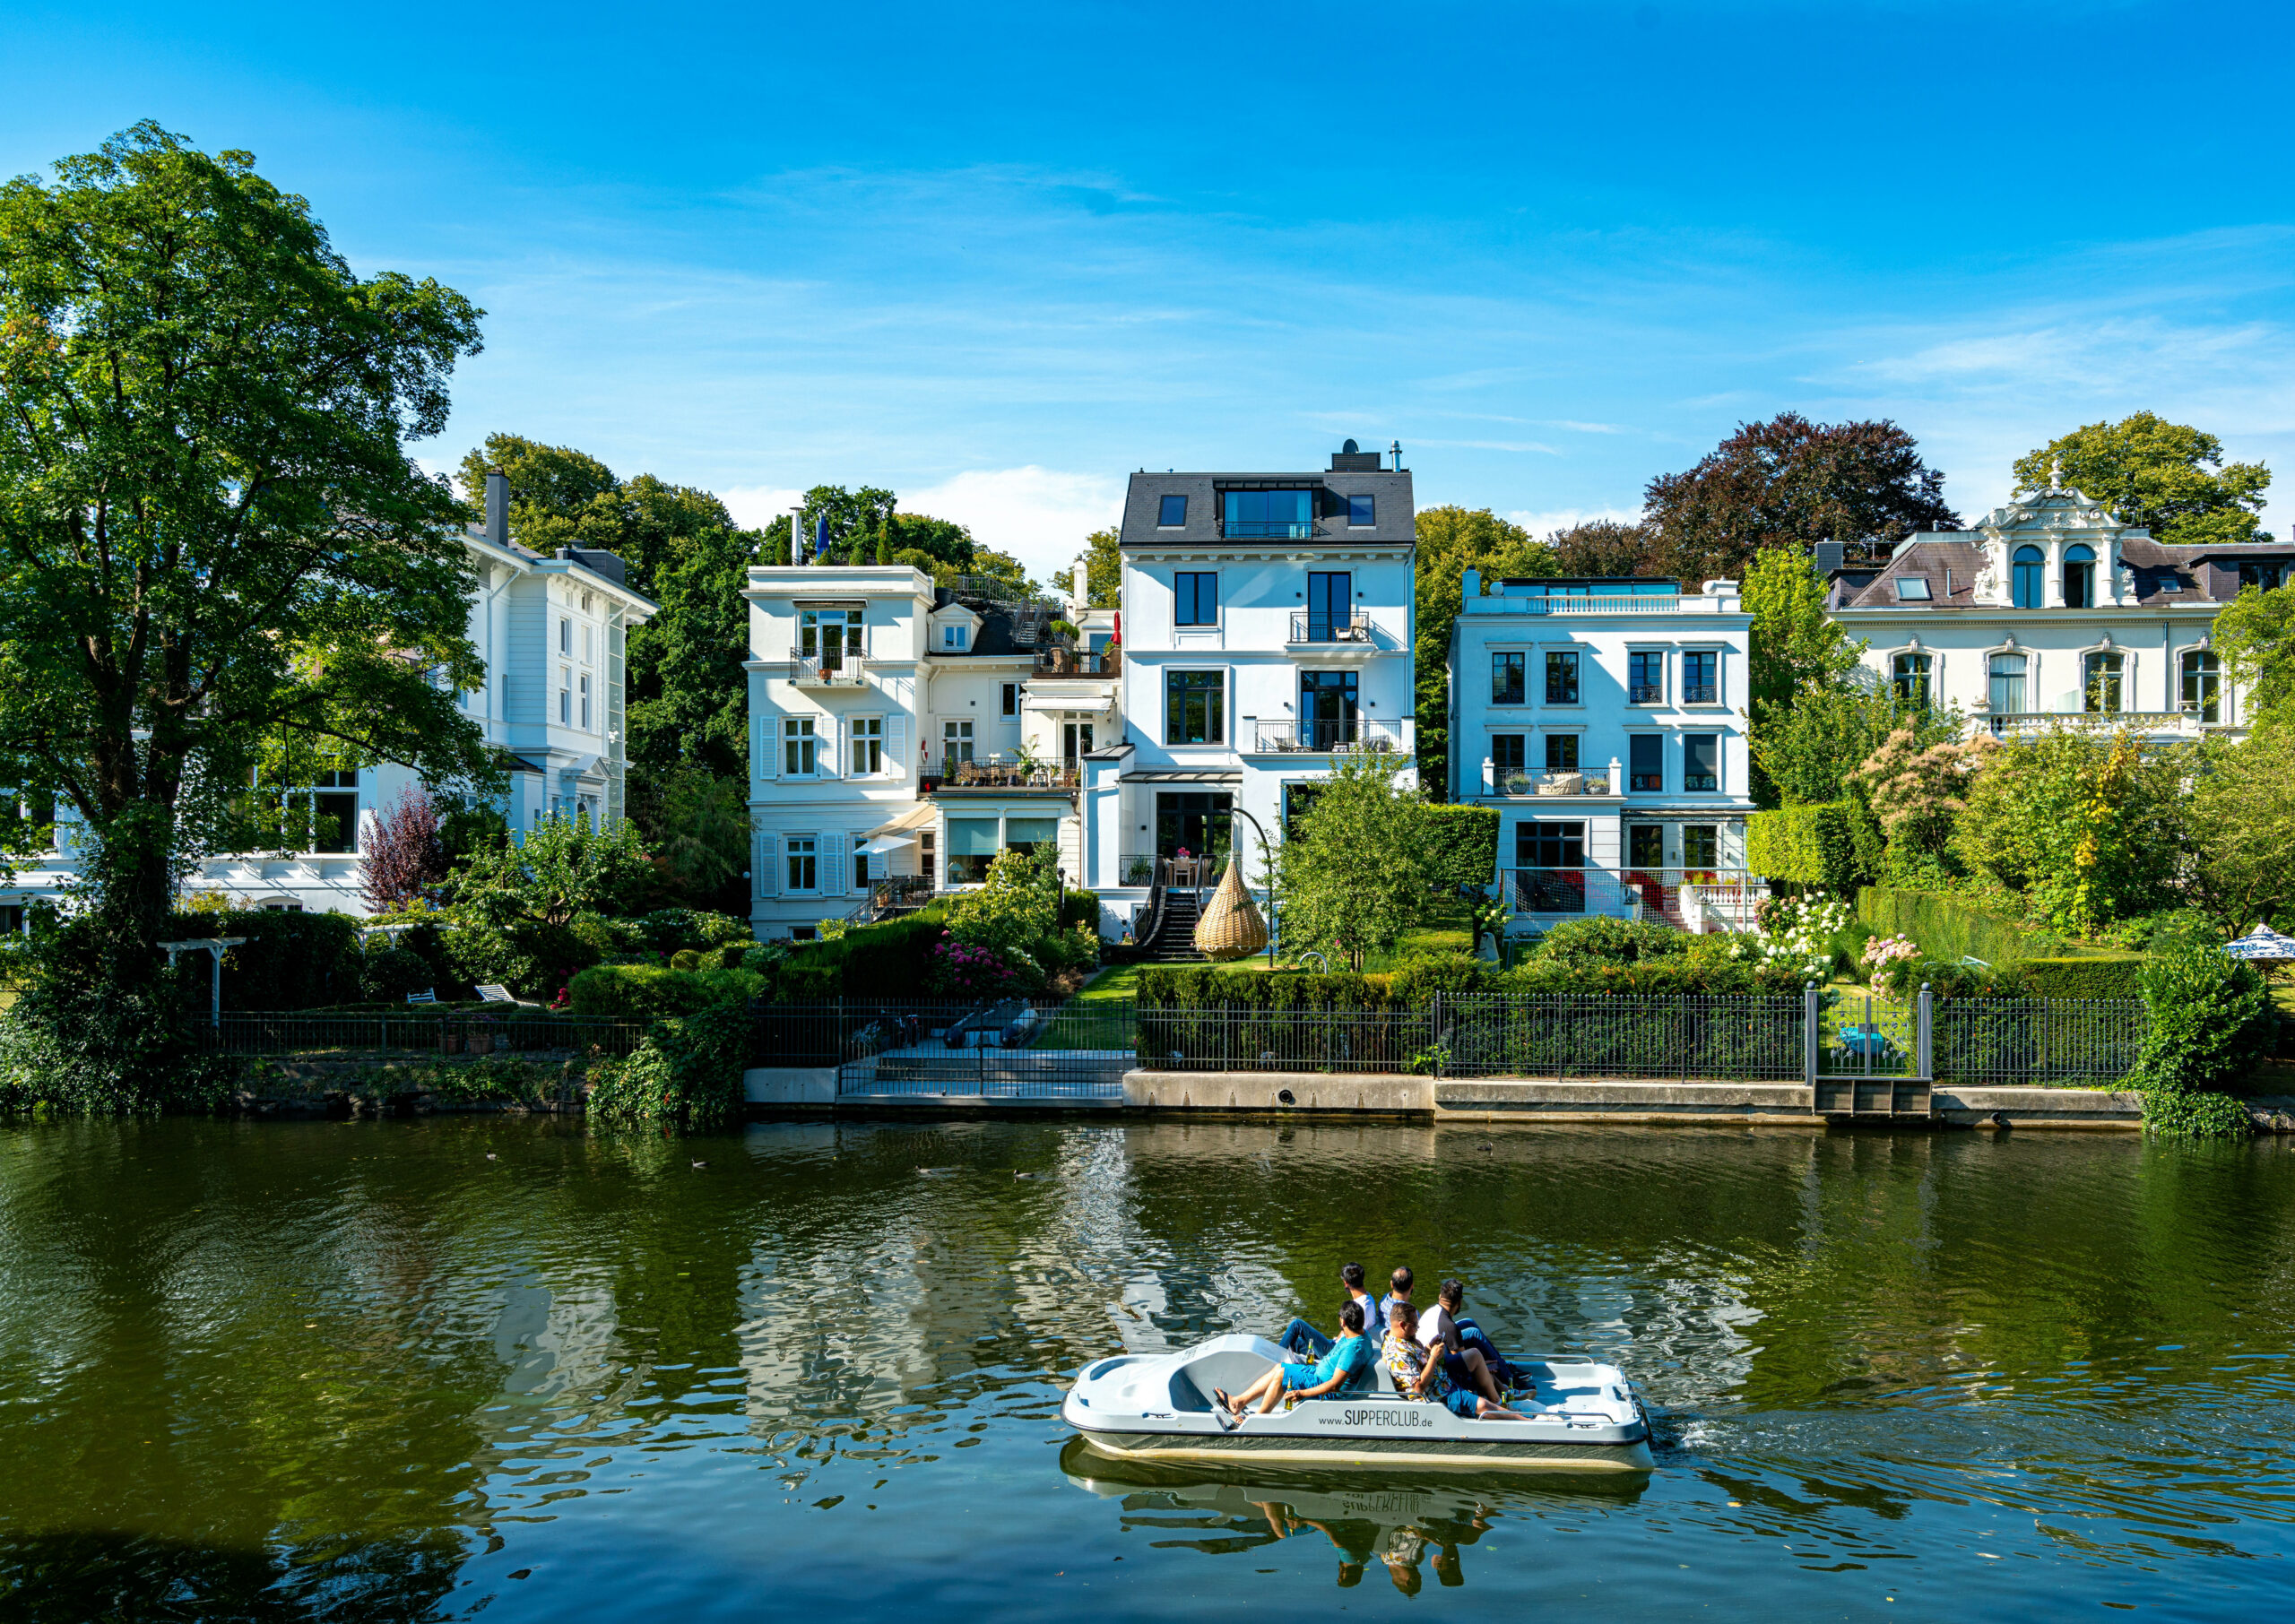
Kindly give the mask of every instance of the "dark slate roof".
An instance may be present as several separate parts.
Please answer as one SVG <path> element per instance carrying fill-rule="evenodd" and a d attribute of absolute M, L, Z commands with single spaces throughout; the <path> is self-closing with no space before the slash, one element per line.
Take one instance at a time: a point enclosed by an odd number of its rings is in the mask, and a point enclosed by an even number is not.
<path fill-rule="evenodd" d="M 1415 509 L 1411 471 L 1406 470 L 1369 471 L 1136 473 L 1130 478 L 1121 532 L 1123 548 L 1232 546 L 1251 544 L 1280 548 L 1355 545 L 1416 546 Z M 1307 538 L 1225 538 L 1221 532 L 1219 491 L 1228 488 L 1308 488 L 1317 491 L 1315 534 Z M 1375 524 L 1360 528 L 1347 525 L 1347 496 L 1373 496 Z M 1188 498 L 1186 524 L 1168 529 L 1159 526 L 1162 497 L 1179 494 Z"/>
<path fill-rule="evenodd" d="M 1861 609 L 1884 608 L 1972 608 L 1974 582 L 1984 563 L 1981 548 L 1973 540 L 1953 540 L 1899 544 L 1892 559 L 1875 574 L 1866 575 L 1862 588 L 1844 593 L 1834 607 Z M 1901 601 L 1895 582 L 1903 579 L 1924 579 L 1929 583 L 1930 599 Z"/>
<path fill-rule="evenodd" d="M 1833 577 L 1828 592 L 1828 609 L 1945 609 L 1976 608 L 1973 583 L 1985 561 L 1978 532 L 1952 532 L 1949 539 L 1936 539 L 1933 531 L 1899 544 L 1893 557 L 1877 572 L 1843 571 Z M 2244 560 L 2295 561 L 2295 542 L 2235 546 L 2170 545 L 2138 535 L 2122 537 L 2117 552 L 2139 604 L 2229 602 L 2239 591 L 2238 565 Z M 1893 583 L 1906 577 L 1923 577 L 1930 583 L 1930 599 L 1901 600 Z M 2008 531 L 2011 548 L 2031 544 L 2030 532 Z"/>

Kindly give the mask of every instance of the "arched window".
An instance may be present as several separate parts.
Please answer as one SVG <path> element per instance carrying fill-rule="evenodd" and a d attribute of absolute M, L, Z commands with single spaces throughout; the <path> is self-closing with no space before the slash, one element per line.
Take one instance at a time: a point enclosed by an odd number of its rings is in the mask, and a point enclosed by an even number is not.
<path fill-rule="evenodd" d="M 1995 715 L 2014 715 L 2025 713 L 2027 708 L 2026 693 L 2027 657 L 2022 653 L 1992 655 L 1989 666 L 1989 709 Z"/>
<path fill-rule="evenodd" d="M 2076 545 L 2066 550 L 2063 577 L 2064 600 L 2067 608 L 2090 608 L 2094 606 L 2094 552 L 2085 545 Z"/>
<path fill-rule="evenodd" d="M 2123 656 L 2117 652 L 2096 652 L 2083 656 L 2084 709 L 2091 713 L 2117 713 L 2122 710 Z"/>
<path fill-rule="evenodd" d="M 2012 605 L 2018 608 L 2036 609 L 2041 606 L 2044 555 L 2038 547 L 2025 546 L 2016 549 L 2012 565 Z"/>

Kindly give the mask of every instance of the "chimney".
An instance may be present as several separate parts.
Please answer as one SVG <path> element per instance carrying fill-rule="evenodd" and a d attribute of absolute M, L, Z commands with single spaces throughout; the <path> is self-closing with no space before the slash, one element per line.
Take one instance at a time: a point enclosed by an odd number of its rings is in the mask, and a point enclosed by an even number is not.
<path fill-rule="evenodd" d="M 1815 543 L 1813 551 L 1813 564 L 1817 574 L 1822 577 L 1829 578 L 1843 567 L 1845 552 L 1844 544 L 1838 540 L 1825 540 Z"/>
<path fill-rule="evenodd" d="M 508 485 L 507 476 L 502 469 L 496 467 L 488 469 L 485 478 L 485 512 L 484 532 L 486 539 L 495 546 L 507 548 L 509 540 L 507 523 Z"/>
<path fill-rule="evenodd" d="M 1070 619 L 1080 628 L 1082 618 L 1090 600 L 1087 582 L 1088 555 L 1080 555 L 1075 559 L 1070 599 Z"/>

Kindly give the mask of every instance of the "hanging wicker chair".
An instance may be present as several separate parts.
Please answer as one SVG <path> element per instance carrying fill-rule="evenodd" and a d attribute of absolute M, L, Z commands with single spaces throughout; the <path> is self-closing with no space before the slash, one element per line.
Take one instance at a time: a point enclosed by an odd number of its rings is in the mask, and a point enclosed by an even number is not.
<path fill-rule="evenodd" d="M 1241 878 L 1238 863 L 1233 854 L 1214 895 L 1198 922 L 1193 937 L 1194 946 L 1214 962 L 1238 959 L 1265 948 L 1269 939 L 1268 927 Z"/>

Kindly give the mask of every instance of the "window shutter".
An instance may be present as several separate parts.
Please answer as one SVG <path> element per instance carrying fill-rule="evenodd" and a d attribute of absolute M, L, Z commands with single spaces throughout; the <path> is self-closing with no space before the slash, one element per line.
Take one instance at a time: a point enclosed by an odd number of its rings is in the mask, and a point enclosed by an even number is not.
<path fill-rule="evenodd" d="M 896 779 L 905 778 L 908 740 L 907 716 L 904 713 L 896 713 L 886 717 L 884 725 L 886 765 L 888 776 Z"/>
<path fill-rule="evenodd" d="M 776 834 L 759 835 L 760 860 L 763 866 L 758 889 L 760 895 L 778 897 L 783 894 L 785 883 L 785 868 L 781 860 L 780 839 Z"/>
<path fill-rule="evenodd" d="M 835 832 L 824 832 L 816 841 L 818 865 L 817 875 L 818 893 L 824 896 L 840 894 L 845 888 L 843 878 L 845 868 L 844 854 L 840 849 L 840 835 Z"/>

